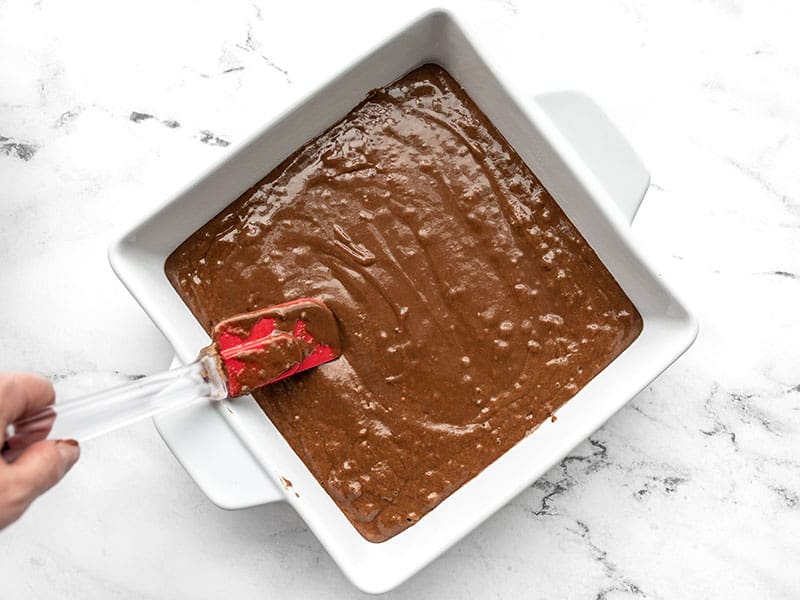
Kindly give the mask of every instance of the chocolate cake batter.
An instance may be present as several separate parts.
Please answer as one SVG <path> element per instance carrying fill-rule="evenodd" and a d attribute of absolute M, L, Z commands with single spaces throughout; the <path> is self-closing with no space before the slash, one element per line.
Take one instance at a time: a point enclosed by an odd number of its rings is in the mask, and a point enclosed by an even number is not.
<path fill-rule="evenodd" d="M 253 393 L 258 403 L 360 533 L 370 541 L 381 542 L 408 528 L 533 430 L 632 343 L 643 327 L 640 315 L 602 263 L 526 165 L 448 73 L 436 65 L 424 65 L 394 83 L 373 92 L 341 121 L 300 149 L 188 239 L 168 259 L 165 270 L 176 289 L 208 331 L 223 317 L 307 295 L 324 301 L 340 321 L 343 354 L 340 359 Z"/>

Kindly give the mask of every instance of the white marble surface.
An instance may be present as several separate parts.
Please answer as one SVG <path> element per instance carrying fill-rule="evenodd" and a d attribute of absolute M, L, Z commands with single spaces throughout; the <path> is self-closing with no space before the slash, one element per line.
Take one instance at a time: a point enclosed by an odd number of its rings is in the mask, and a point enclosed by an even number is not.
<path fill-rule="evenodd" d="M 701 320 L 701 337 L 684 357 L 548 474 L 461 543 L 396 591 L 391 597 L 776 598 L 800 596 L 800 323 L 800 47 L 797 3 L 749 0 L 568 2 L 460 2 L 454 11 L 493 54 L 529 76 L 518 83 L 529 94 L 568 87 L 586 91 L 605 107 L 651 167 L 653 183 L 633 227 L 636 236 Z M 35 370 L 50 376 L 64 398 L 167 367 L 171 349 L 116 279 L 106 262 L 105 249 L 117 232 L 223 153 L 225 145 L 240 138 L 424 7 L 410 0 L 388 12 L 377 3 L 153 2 L 0 0 L 0 370 Z M 354 597 L 358 595 L 293 511 L 283 504 L 227 513 L 210 504 L 173 459 L 148 422 L 85 444 L 82 459 L 63 484 L 35 504 L 24 519 L 0 534 L 0 582 L 3 598 L 184 598 Z"/>

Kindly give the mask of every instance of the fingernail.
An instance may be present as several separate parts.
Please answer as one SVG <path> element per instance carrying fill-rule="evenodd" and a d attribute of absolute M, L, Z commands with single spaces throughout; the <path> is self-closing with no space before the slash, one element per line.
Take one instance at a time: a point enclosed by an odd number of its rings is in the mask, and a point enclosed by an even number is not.
<path fill-rule="evenodd" d="M 64 460 L 68 462 L 70 466 L 76 462 L 80 454 L 80 449 L 77 441 L 73 439 L 56 440 L 56 447 L 64 459 Z"/>

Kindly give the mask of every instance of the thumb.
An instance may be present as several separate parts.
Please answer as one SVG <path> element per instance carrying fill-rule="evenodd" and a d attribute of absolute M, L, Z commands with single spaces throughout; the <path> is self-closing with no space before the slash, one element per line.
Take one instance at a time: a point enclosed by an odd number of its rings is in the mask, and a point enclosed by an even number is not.
<path fill-rule="evenodd" d="M 12 462 L 7 464 L 0 462 L 0 530 L 15 521 L 37 497 L 57 483 L 78 459 L 80 452 L 76 440 L 45 440 L 33 444 L 27 448 Z"/>
<path fill-rule="evenodd" d="M 80 453 L 78 442 L 74 440 L 46 440 L 32 444 L 12 463 L 8 465 L 12 479 L 18 487 L 18 491 L 23 495 L 26 506 L 31 503 L 34 499 L 55 485 L 78 460 Z"/>

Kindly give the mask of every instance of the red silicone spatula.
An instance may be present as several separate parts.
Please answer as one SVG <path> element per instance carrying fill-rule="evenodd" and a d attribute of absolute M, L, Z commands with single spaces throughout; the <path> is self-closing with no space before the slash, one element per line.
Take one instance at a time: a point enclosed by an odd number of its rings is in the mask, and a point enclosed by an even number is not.
<path fill-rule="evenodd" d="M 26 443 L 45 438 L 87 440 L 151 416 L 200 401 L 217 400 L 238 396 L 337 358 L 341 353 L 338 325 L 332 312 L 319 300 L 304 298 L 265 309 L 234 316 L 218 323 L 213 332 L 213 343 L 202 350 L 197 360 L 186 366 L 136 380 L 129 384 L 81 398 L 56 403 L 43 411 L 10 425 L 6 438 L 12 446 L 15 438 Z"/>

